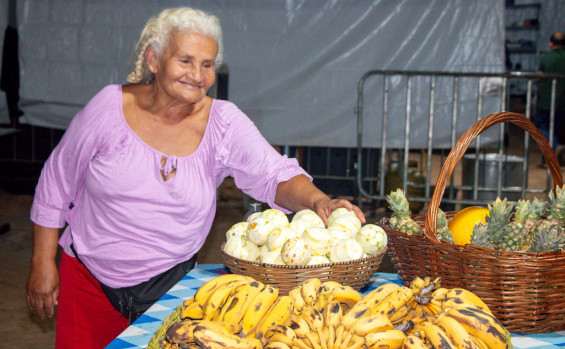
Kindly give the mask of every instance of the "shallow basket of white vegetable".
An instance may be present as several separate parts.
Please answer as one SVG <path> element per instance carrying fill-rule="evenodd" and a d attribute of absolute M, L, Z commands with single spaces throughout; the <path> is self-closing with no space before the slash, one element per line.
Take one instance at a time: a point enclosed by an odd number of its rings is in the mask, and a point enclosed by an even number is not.
<path fill-rule="evenodd" d="M 369 283 L 371 278 L 377 271 L 387 250 L 387 236 L 385 230 L 374 224 L 362 225 L 353 212 L 341 208 L 331 213 L 327 228 L 313 210 L 298 211 L 290 221 L 283 212 L 275 209 L 268 209 L 251 217 L 248 221 L 235 223 L 226 233 L 226 242 L 222 245 L 221 252 L 225 263 L 232 273 L 250 276 L 266 284 L 270 284 L 279 288 L 281 294 L 285 294 L 308 279 L 316 277 L 323 281 L 332 280 L 359 290 Z"/>

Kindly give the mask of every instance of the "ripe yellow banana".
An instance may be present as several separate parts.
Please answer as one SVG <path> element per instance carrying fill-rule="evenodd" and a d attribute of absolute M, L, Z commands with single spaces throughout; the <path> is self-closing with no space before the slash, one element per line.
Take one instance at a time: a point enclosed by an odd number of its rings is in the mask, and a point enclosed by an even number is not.
<path fill-rule="evenodd" d="M 222 307 L 222 314 L 218 320 L 222 321 L 239 324 L 252 301 L 263 288 L 265 285 L 262 283 L 257 281 L 253 281 L 237 287 L 230 296 L 230 300 L 226 307 Z"/>
<path fill-rule="evenodd" d="M 328 328 L 328 340 L 327 338 L 328 347 L 331 349 L 333 348 L 336 338 L 335 333 L 336 328 L 340 325 L 341 319 L 343 315 L 341 306 L 339 302 L 334 301 L 326 304 L 323 313 L 325 326 Z"/>
<path fill-rule="evenodd" d="M 344 314 L 341 321 L 341 325 L 336 332 L 336 339 L 334 343 L 334 347 L 343 347 L 342 343 L 345 341 L 354 324 L 360 319 L 371 315 L 371 309 L 370 305 L 364 305 L 359 307 L 355 306 Z M 341 326 L 344 329 L 340 330 Z"/>
<path fill-rule="evenodd" d="M 285 322 L 284 324 L 294 330 L 295 334 L 299 337 L 300 341 L 295 341 L 295 346 L 303 347 L 303 343 L 306 348 L 312 348 L 319 349 L 320 347 L 317 342 L 317 341 L 312 334 L 311 330 L 306 320 L 299 316 L 294 314 L 292 314 Z M 300 339 L 305 338 L 310 342 L 311 346 L 309 346 Z"/>
<path fill-rule="evenodd" d="M 399 310 L 406 304 L 414 298 L 413 290 L 408 287 L 403 286 L 395 290 L 375 307 L 371 310 L 373 314 L 380 314 L 385 316 L 390 317 Z"/>
<path fill-rule="evenodd" d="M 337 301 L 348 306 L 350 309 L 363 298 L 361 294 L 351 286 L 347 286 L 339 284 L 337 286 L 332 288 L 329 292 L 324 295 L 326 300 L 326 302 Z"/>
<path fill-rule="evenodd" d="M 289 291 L 289 295 L 292 299 L 295 311 L 298 313 L 300 313 L 306 304 L 306 303 L 301 293 L 301 286 L 298 286 Z"/>
<path fill-rule="evenodd" d="M 213 328 L 218 331 L 227 333 L 232 334 L 236 334 L 240 333 L 242 329 L 241 325 L 224 322 L 202 320 L 197 324 L 208 327 Z"/>
<path fill-rule="evenodd" d="M 479 307 L 471 305 L 465 305 L 455 309 L 449 309 L 444 313 L 448 316 L 453 318 L 461 324 L 468 333 L 481 339 L 490 348 L 507 348 L 511 346 L 510 337 L 508 332 L 496 318 L 483 310 Z"/>
<path fill-rule="evenodd" d="M 425 341 L 421 339 L 416 335 L 410 334 L 412 335 L 407 335 L 405 339 L 403 344 L 402 349 L 428 349 L 428 347 L 425 342 Z"/>
<path fill-rule="evenodd" d="M 307 305 L 299 316 L 303 318 L 308 324 L 312 332 L 317 333 L 322 349 L 327 349 L 327 344 L 324 337 L 322 332 L 324 325 L 324 323 L 322 315 L 317 309 L 310 305 Z"/>
<path fill-rule="evenodd" d="M 293 346 L 295 340 L 298 338 L 296 334 L 293 329 L 287 326 L 280 324 L 273 326 L 269 327 L 265 333 L 265 337 L 267 338 L 269 343 L 278 341 L 286 344 L 289 346 Z"/>
<path fill-rule="evenodd" d="M 223 274 L 203 284 L 197 291 L 194 296 L 194 301 L 199 301 L 205 303 L 209 296 L 218 288 L 227 283 L 231 281 L 238 280 L 252 282 L 253 278 L 237 274 Z"/>
<path fill-rule="evenodd" d="M 473 349 L 473 341 L 470 335 L 460 323 L 453 318 L 449 317 L 442 313 L 437 319 L 436 323 L 447 335 L 456 348 L 461 349 Z"/>
<path fill-rule="evenodd" d="M 233 318 L 234 316 L 234 309 L 237 313 L 237 308 L 238 304 L 241 305 L 240 301 L 243 300 L 241 296 L 249 284 L 250 283 L 240 283 L 231 290 L 222 305 L 218 309 L 217 313 L 213 318 L 214 321 L 218 321 L 233 322 L 228 318 L 225 317 L 228 311 L 230 312 L 229 318 Z"/>
<path fill-rule="evenodd" d="M 358 302 L 355 306 L 363 306 L 369 304 L 373 306 L 377 305 L 394 291 L 401 287 L 397 284 L 393 283 L 389 283 L 380 286 L 377 288 L 371 291 L 363 297 L 363 299 Z"/>
<path fill-rule="evenodd" d="M 240 280 L 232 280 L 214 289 L 208 298 L 204 306 L 203 320 L 217 320 L 220 314 L 222 308 L 232 291 L 237 287 L 246 283 L 246 281 Z"/>
<path fill-rule="evenodd" d="M 419 294 L 419 291 L 421 289 L 425 287 L 426 285 L 425 280 L 419 277 L 416 277 L 410 282 L 409 287 L 411 288 L 416 292 L 414 293 Z M 417 291 L 418 293 L 416 293 Z"/>
<path fill-rule="evenodd" d="M 460 299 L 467 303 L 473 304 L 480 307 L 489 313 L 492 314 L 492 313 L 488 306 L 482 299 L 472 292 L 468 290 L 461 288 L 453 288 L 448 291 L 446 295 L 446 300 L 451 299 L 449 298 Z"/>
<path fill-rule="evenodd" d="M 412 307 L 411 307 L 406 315 L 403 320 L 403 322 L 417 320 L 424 318 L 424 311 L 423 306 L 416 303 L 414 303 Z"/>
<path fill-rule="evenodd" d="M 165 335 L 165 339 L 171 343 L 175 344 L 186 343 L 194 342 L 194 337 L 193 333 L 194 329 L 198 324 L 198 321 L 182 321 L 175 323 L 168 328 Z"/>
<path fill-rule="evenodd" d="M 474 348 L 481 349 L 489 349 L 489 348 L 484 341 L 479 338 L 475 336 L 471 335 L 472 340 L 473 338 Z"/>
<path fill-rule="evenodd" d="M 419 307 L 419 304 L 414 301 L 414 297 L 405 304 L 398 309 L 393 313 L 390 316 L 390 321 L 395 325 L 406 321 L 406 318 L 412 309 Z"/>
<path fill-rule="evenodd" d="M 233 334 L 219 330 L 215 327 L 202 324 L 198 324 L 194 330 L 194 337 L 195 341 L 200 347 L 210 349 L 230 348 L 237 349 L 259 349 L 263 347 L 261 341 L 255 338 L 250 337 L 246 338 L 242 338 L 238 335 Z"/>
<path fill-rule="evenodd" d="M 327 303 L 326 297 L 320 295 L 319 294 L 314 306 L 317 310 L 321 312 L 324 308 L 326 303 Z"/>
<path fill-rule="evenodd" d="M 320 291 L 321 284 L 321 280 L 317 278 L 312 278 L 303 282 L 301 289 L 301 293 L 304 300 L 306 304 L 314 305 Z"/>
<path fill-rule="evenodd" d="M 279 294 L 279 289 L 271 285 L 266 285 L 257 295 L 251 303 L 248 308 L 241 322 L 243 329 L 242 331 L 246 334 L 249 334 L 251 330 L 255 328 L 257 324 L 262 318 L 276 300 Z"/>
<path fill-rule="evenodd" d="M 432 348 L 437 349 L 455 349 L 456 347 L 451 341 L 445 332 L 438 326 L 431 323 L 427 323 L 424 329 L 427 341 L 431 344 Z"/>
<path fill-rule="evenodd" d="M 380 331 L 392 330 L 393 326 L 390 320 L 385 316 L 378 314 L 374 314 L 360 318 L 354 323 L 352 327 L 346 335 L 341 346 L 347 348 L 351 339 L 355 335 L 362 337 L 364 337 L 368 334 L 373 332 Z"/>
<path fill-rule="evenodd" d="M 283 324 L 289 317 L 293 312 L 293 307 L 291 297 L 287 295 L 278 298 L 268 311 L 265 314 L 258 323 L 255 329 L 250 331 L 254 333 L 256 338 L 261 338 L 269 327 L 279 324 Z"/>
<path fill-rule="evenodd" d="M 194 297 L 192 297 L 188 299 L 183 302 L 183 306 L 185 306 L 185 307 L 193 303 L 194 303 Z"/>
<path fill-rule="evenodd" d="M 205 304 L 200 302 L 193 302 L 189 304 L 181 311 L 180 317 L 182 319 L 188 319 L 199 320 L 203 318 L 204 314 L 204 308 Z"/>
<path fill-rule="evenodd" d="M 270 342 L 265 346 L 263 347 L 266 349 L 291 349 L 291 346 L 287 345 L 287 344 L 282 342 L 274 341 L 275 342 Z"/>
<path fill-rule="evenodd" d="M 406 336 L 402 331 L 398 330 L 389 330 L 383 331 L 369 333 L 365 338 L 365 344 L 368 349 L 376 348 L 401 349 Z"/>
<path fill-rule="evenodd" d="M 437 305 L 439 304 L 434 300 L 432 300 L 432 301 L 424 305 L 422 305 L 422 309 L 424 310 L 424 316 L 430 320 L 437 317 L 437 315 L 441 313 L 442 310 L 441 305 Z"/>

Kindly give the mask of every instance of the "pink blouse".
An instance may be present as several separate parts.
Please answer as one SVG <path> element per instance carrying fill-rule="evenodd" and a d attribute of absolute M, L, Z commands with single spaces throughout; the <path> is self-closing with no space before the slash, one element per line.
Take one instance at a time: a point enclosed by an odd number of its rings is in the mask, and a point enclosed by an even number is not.
<path fill-rule="evenodd" d="M 195 152 L 185 157 L 169 156 L 163 167 L 160 160 L 166 155 L 148 146 L 133 131 L 126 122 L 123 114 L 121 85 L 109 85 L 100 91 L 73 119 L 63 137 L 44 165 L 36 190 L 31 212 L 31 221 L 45 227 L 60 228 L 69 223 L 59 242 L 66 253 L 73 255 L 70 246 L 72 241 L 81 259 L 98 280 L 113 288 L 136 285 L 192 257 L 203 245 L 213 222 L 216 210 L 216 190 L 226 176 L 232 176 L 237 186 L 252 197 L 289 213 L 274 203 L 276 188 L 279 183 L 301 174 L 307 175 L 311 179 L 295 160 L 279 154 L 262 136 L 251 120 L 231 102 L 219 100 L 213 101 L 208 122 L 201 142 Z M 164 181 L 161 171 L 165 174 L 177 171 L 170 179 Z"/>

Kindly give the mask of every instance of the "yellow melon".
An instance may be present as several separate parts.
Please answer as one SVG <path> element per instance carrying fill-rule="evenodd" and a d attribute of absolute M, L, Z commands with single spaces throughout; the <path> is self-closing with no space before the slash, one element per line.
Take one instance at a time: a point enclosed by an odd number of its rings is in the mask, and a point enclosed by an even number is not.
<path fill-rule="evenodd" d="M 487 208 L 475 206 L 471 206 L 461 210 L 452 217 L 448 224 L 448 226 L 453 236 L 455 244 L 463 245 L 471 243 L 471 236 L 473 232 L 473 227 L 480 222 L 484 223 L 489 212 Z"/>

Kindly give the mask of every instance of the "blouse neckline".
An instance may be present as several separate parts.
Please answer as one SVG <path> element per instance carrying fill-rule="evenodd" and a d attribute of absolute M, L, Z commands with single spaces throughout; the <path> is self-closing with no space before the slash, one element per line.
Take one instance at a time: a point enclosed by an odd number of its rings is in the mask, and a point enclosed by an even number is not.
<path fill-rule="evenodd" d="M 123 109 L 123 96 L 122 85 L 118 85 L 119 87 L 119 110 L 121 121 L 124 125 L 128 131 L 128 132 L 132 134 L 135 139 L 152 152 L 167 158 L 171 157 L 175 157 L 177 159 L 188 159 L 194 156 L 198 153 L 201 152 L 201 148 L 203 148 L 203 144 L 208 136 L 210 125 L 210 118 L 212 117 L 214 106 L 217 100 L 213 98 L 211 104 L 208 118 L 204 132 L 201 140 L 196 149 L 192 153 L 185 156 L 178 156 L 174 154 L 167 154 L 160 151 L 156 149 L 149 145 L 139 137 L 126 121 L 125 116 Z"/>

